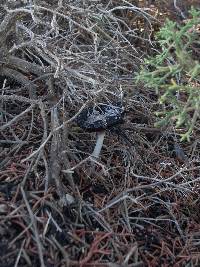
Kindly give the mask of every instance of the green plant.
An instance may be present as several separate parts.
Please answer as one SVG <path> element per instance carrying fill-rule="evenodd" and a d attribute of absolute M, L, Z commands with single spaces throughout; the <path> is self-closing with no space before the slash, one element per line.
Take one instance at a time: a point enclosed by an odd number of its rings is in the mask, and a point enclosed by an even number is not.
<path fill-rule="evenodd" d="M 199 60 L 200 54 L 200 32 L 197 30 L 200 25 L 200 11 L 193 8 L 190 11 L 191 18 L 183 22 L 183 24 L 179 25 L 175 22 L 167 20 L 164 26 L 161 28 L 156 37 L 160 48 L 154 56 L 146 59 L 141 70 L 136 76 L 136 81 L 143 83 L 145 87 L 155 89 L 159 96 L 159 103 L 162 104 L 163 110 L 155 113 L 161 118 L 156 125 L 161 126 L 165 125 L 172 121 L 176 127 L 176 128 L 183 127 L 184 131 L 181 137 L 181 141 L 189 140 L 200 115 L 200 64 Z"/>

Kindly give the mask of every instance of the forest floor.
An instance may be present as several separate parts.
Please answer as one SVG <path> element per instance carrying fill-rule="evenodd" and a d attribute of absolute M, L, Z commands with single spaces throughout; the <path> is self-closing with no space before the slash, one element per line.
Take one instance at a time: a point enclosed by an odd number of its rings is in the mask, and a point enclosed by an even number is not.
<path fill-rule="evenodd" d="M 134 83 L 134 74 L 139 70 L 144 58 L 154 53 L 156 48 L 155 35 L 167 17 L 182 24 L 188 15 L 188 9 L 193 5 L 199 7 L 199 1 L 117 1 L 88 1 L 83 13 L 81 3 L 86 1 L 65 1 L 70 5 L 66 8 L 53 9 L 58 1 L 39 1 L 40 5 L 32 16 L 19 15 L 17 19 L 21 22 L 18 34 L 25 29 L 26 35 L 30 35 L 29 29 L 38 33 L 31 37 L 31 43 L 25 39 L 26 45 L 14 43 L 11 35 L 10 47 L 11 55 L 28 61 L 46 69 L 42 76 L 38 75 L 36 67 L 28 72 L 20 71 L 37 88 L 36 99 L 27 93 L 26 86 L 20 84 L 24 78 L 12 79 L 5 71 L 0 74 L 0 239 L 0 267 L 20 267 L 31 266 L 62 267 L 66 266 L 95 267 L 189 267 L 200 267 L 200 134 L 195 130 L 190 142 L 180 143 L 179 132 L 171 125 L 162 129 L 155 128 L 154 124 L 157 119 L 155 112 L 159 107 L 155 91 Z M 88 133 L 79 128 L 72 118 L 86 104 L 93 102 L 114 101 L 122 92 L 125 111 L 124 122 L 120 127 L 121 133 L 127 136 L 130 142 L 114 133 L 107 131 L 100 159 L 94 162 L 89 156 L 95 144 L 96 133 Z M 59 31 L 58 36 L 51 33 L 51 39 L 45 34 L 46 45 L 41 45 L 44 39 L 40 38 L 39 31 L 44 34 L 45 24 L 36 30 L 33 17 L 37 15 L 47 17 L 52 9 L 56 10 L 54 18 L 61 27 L 64 20 L 71 16 L 68 31 Z M 43 80 L 51 72 L 56 73 L 53 77 Z M 0 8 L 1 22 L 5 13 Z M 60 68 L 58 57 L 65 63 Z M 96 19 L 97 14 L 101 17 L 102 21 Z M 52 18 L 51 27 L 55 29 Z"/>

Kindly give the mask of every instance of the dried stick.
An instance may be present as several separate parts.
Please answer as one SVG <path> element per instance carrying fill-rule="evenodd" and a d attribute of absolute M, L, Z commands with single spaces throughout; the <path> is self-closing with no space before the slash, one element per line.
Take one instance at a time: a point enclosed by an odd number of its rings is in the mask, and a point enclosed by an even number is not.
<path fill-rule="evenodd" d="M 40 261 L 41 267 L 45 267 L 43 255 L 43 250 L 39 235 L 37 226 L 34 214 L 33 213 L 29 204 L 25 193 L 23 187 L 21 187 L 21 192 L 25 203 L 31 220 L 33 226 L 33 230 L 35 237 L 37 245 Z"/>

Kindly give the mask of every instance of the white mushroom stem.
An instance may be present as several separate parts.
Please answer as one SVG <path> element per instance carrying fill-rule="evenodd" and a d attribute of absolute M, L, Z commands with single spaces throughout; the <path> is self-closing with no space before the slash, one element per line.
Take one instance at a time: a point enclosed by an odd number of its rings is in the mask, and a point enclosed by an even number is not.
<path fill-rule="evenodd" d="M 95 147 L 93 151 L 92 156 L 96 158 L 99 158 L 100 153 L 102 148 L 105 135 L 105 131 L 101 131 L 97 133 L 97 139 Z"/>

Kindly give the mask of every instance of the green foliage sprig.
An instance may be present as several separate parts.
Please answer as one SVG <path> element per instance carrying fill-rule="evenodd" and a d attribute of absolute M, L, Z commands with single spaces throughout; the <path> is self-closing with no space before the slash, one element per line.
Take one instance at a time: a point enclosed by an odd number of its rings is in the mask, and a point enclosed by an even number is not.
<path fill-rule="evenodd" d="M 190 11 L 191 18 L 185 21 L 184 24 L 180 25 L 173 21 L 167 20 L 164 26 L 161 28 L 156 37 L 160 47 L 159 51 L 156 51 L 155 56 L 146 59 L 140 72 L 136 76 L 136 82 L 142 82 L 146 88 L 154 88 L 159 95 L 159 103 L 164 105 L 163 111 L 156 112 L 160 119 L 156 126 L 163 126 L 168 124 L 171 120 L 177 128 L 181 127 L 185 130 L 180 140 L 189 140 L 196 123 L 200 115 L 200 64 L 199 60 L 200 54 L 200 33 L 198 27 L 200 27 L 200 11 L 193 8 Z"/>

